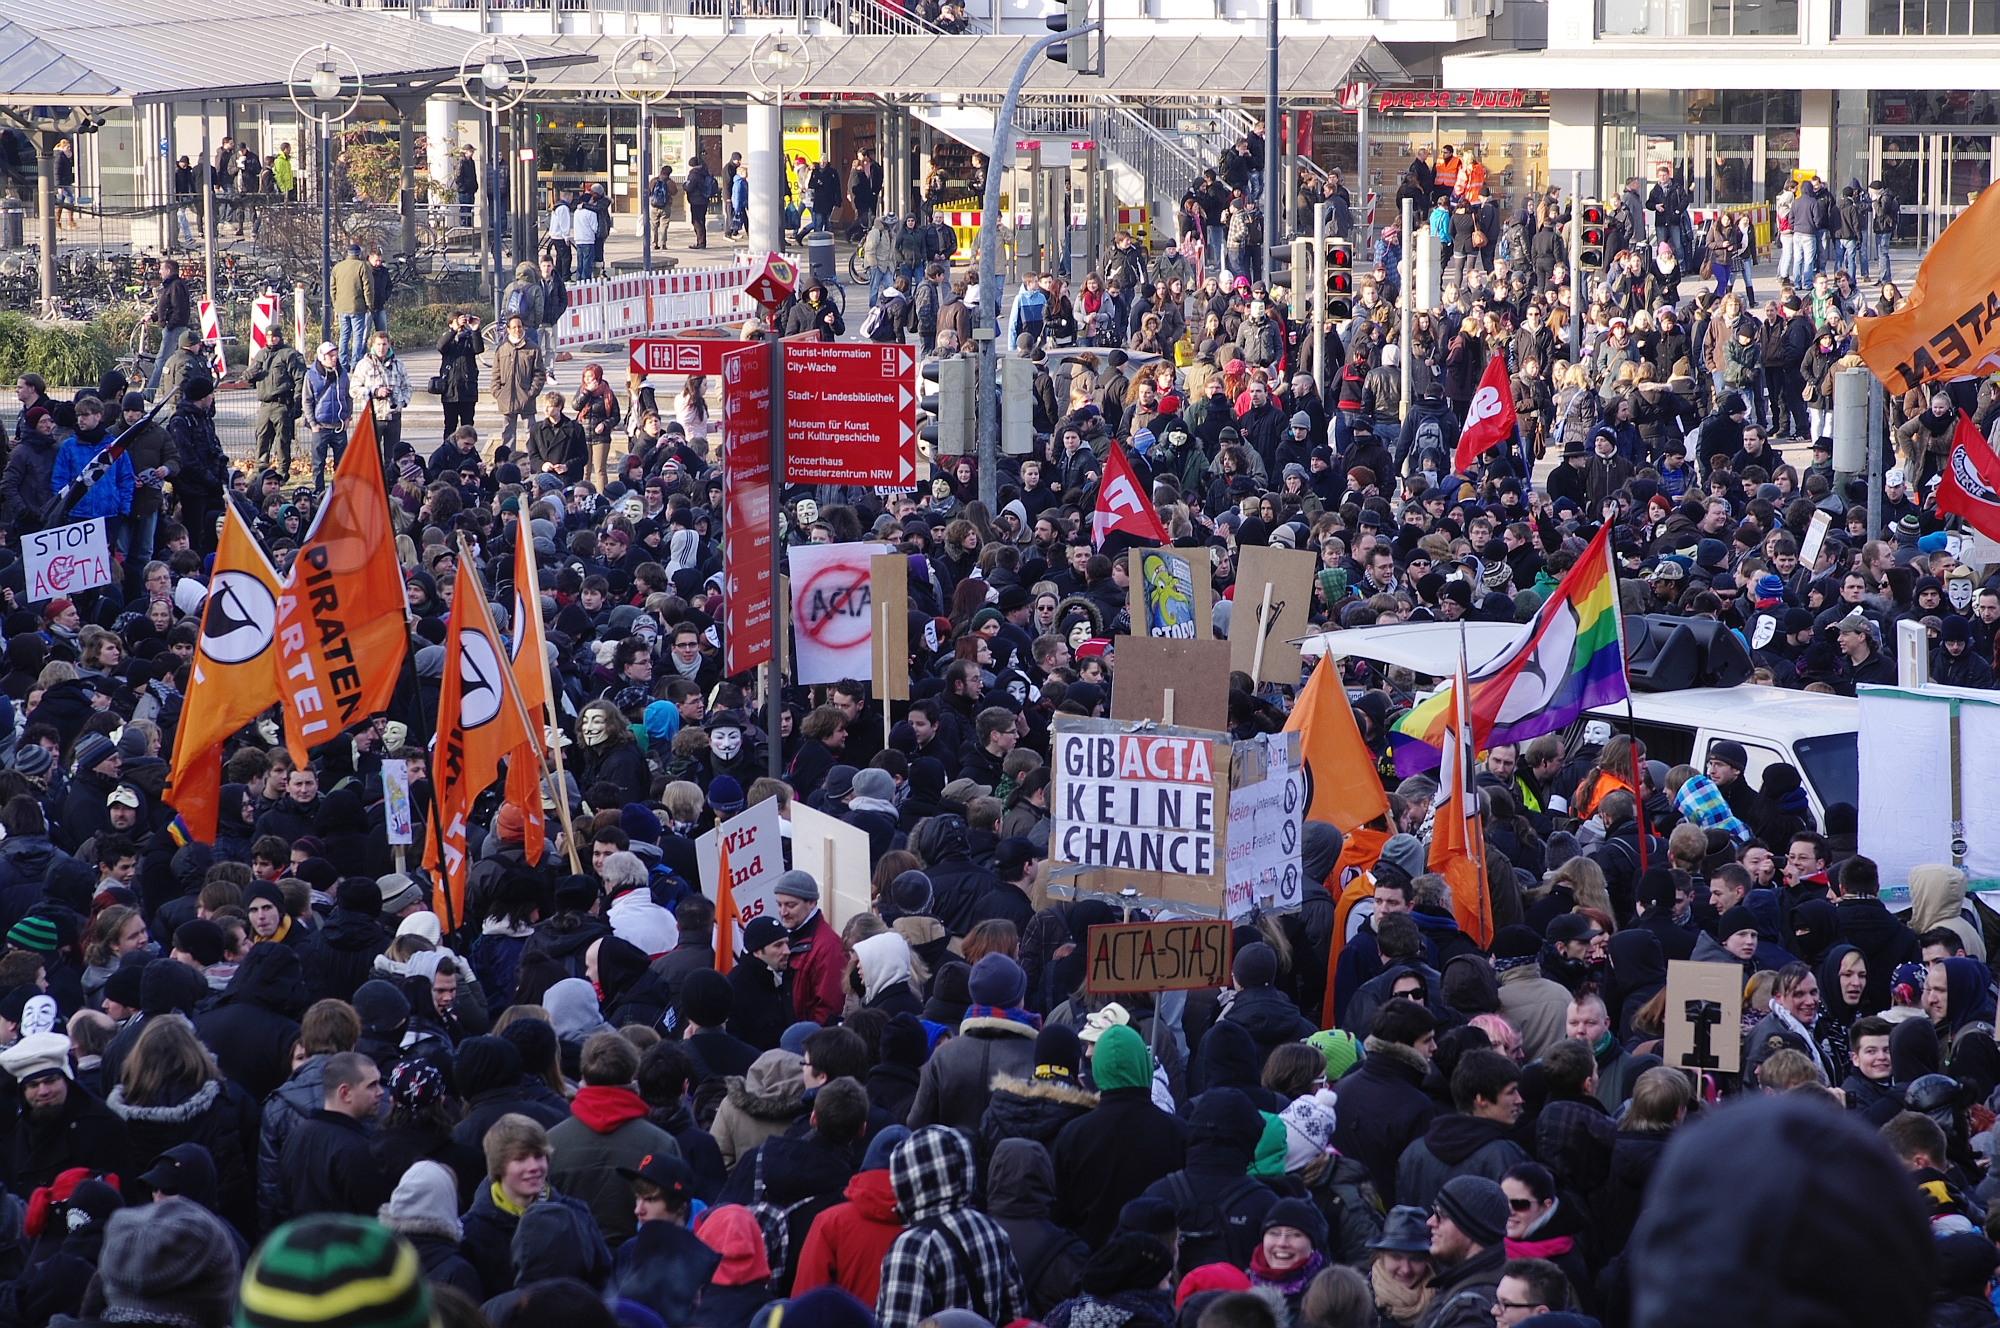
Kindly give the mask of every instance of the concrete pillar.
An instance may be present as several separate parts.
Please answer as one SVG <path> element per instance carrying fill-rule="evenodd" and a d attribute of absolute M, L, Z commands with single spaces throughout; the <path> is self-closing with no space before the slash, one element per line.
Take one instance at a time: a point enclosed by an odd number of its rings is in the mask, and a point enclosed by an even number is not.
<path fill-rule="evenodd" d="M 1587 197 L 1598 194 L 1598 92 L 1593 89 L 1553 89 L 1550 96 L 1548 179 L 1566 188 L 1570 171 L 1582 172 L 1582 193 Z"/>
<path fill-rule="evenodd" d="M 1827 89 L 1806 89 L 1801 93 L 1800 169 L 1814 171 L 1823 179 L 1832 182 L 1834 111 L 1834 92 Z"/>
<path fill-rule="evenodd" d="M 427 168 L 431 181 L 450 187 L 455 175 L 455 152 L 453 142 L 457 129 L 459 102 L 455 96 L 440 95 L 429 98 L 425 105 L 425 131 L 427 138 Z M 420 210 L 428 216 L 440 198 L 426 188 L 421 195 Z"/>
<path fill-rule="evenodd" d="M 769 252 L 783 251 L 783 157 L 782 112 L 773 100 L 752 99 L 748 102 L 745 165 L 749 178 L 747 245 L 753 258 Z"/>

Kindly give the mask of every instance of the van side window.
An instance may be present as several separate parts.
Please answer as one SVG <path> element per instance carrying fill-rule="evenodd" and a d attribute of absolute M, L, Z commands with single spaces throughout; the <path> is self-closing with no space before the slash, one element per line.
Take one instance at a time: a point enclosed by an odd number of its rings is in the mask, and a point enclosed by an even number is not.
<path fill-rule="evenodd" d="M 1663 761 L 1669 768 L 1689 762 L 1694 748 L 1695 734 L 1692 730 L 1670 725 L 1641 721 L 1636 726 L 1636 734 L 1644 747 L 1646 759 Z"/>

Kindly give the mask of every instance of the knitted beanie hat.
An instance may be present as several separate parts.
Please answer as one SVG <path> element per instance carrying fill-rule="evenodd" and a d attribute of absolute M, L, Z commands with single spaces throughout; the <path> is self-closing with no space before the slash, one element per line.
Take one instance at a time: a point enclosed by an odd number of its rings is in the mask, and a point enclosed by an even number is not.
<path fill-rule="evenodd" d="M 271 1234 L 253 1258 L 243 1277 L 235 1325 L 241 1328 L 425 1328 L 431 1313 L 430 1289 L 414 1247 L 375 1220 L 340 1214 L 318 1214 L 285 1224 Z"/>
<path fill-rule="evenodd" d="M 122 1318 L 206 1327 L 227 1323 L 238 1271 L 237 1247 L 219 1218 L 190 1199 L 174 1197 L 150 1205 L 117 1210 L 107 1222 L 98 1269 L 108 1307 L 104 1318 Z"/>

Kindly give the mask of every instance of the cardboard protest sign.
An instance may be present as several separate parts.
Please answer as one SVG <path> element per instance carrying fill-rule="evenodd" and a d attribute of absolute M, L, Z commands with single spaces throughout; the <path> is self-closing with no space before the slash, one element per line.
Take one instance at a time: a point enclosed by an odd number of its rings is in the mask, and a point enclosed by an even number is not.
<path fill-rule="evenodd" d="M 786 869 L 783 854 L 783 826 L 777 798 L 768 798 L 753 805 L 698 838 L 696 844 L 702 891 L 713 902 L 718 896 L 718 836 L 728 836 L 732 880 L 731 887 L 737 915 L 731 941 L 732 954 L 740 938 L 741 928 L 759 915 L 777 916 L 773 886 Z"/>
<path fill-rule="evenodd" d="M 1150 720 L 1190 728 L 1222 731 L 1228 727 L 1228 693 L 1229 643 L 1207 639 L 1179 640 L 1134 635 L 1118 638 L 1116 685 L 1112 693 L 1112 718 L 1124 720 Z M 1165 700 L 1171 691 L 1173 703 L 1170 712 Z"/>
<path fill-rule="evenodd" d="M 393 845 L 408 845 L 414 842 L 412 804 L 407 764 L 399 759 L 384 761 L 381 769 L 384 797 L 386 840 Z"/>
<path fill-rule="evenodd" d="M 1070 864 L 1087 870 L 1052 876 L 1082 890 L 1114 893 L 1129 888 L 1145 899 L 1188 904 L 1220 913 L 1228 795 L 1229 737 L 1218 731 L 1058 716 L 1051 731 L 1051 857 L 1054 870 Z"/>
<path fill-rule="evenodd" d="M 871 638 L 875 620 L 870 589 L 871 557 L 888 552 L 888 546 L 870 543 L 802 544 L 788 550 L 792 639 L 797 657 L 797 682 L 802 685 L 830 683 L 862 676 L 872 668 Z"/>
<path fill-rule="evenodd" d="M 1209 640 L 1211 635 L 1211 598 L 1207 583 L 1207 559 L 1194 560 L 1184 555 L 1191 551 L 1164 548 L 1135 547 L 1129 550 L 1129 612 L 1135 635 L 1178 640 Z"/>
<path fill-rule="evenodd" d="M 1275 682 L 1292 688 L 1300 684 L 1302 664 L 1299 649 L 1292 642 L 1308 633 L 1312 583 L 1319 558 L 1312 552 L 1253 546 L 1241 550 L 1235 582 L 1230 624 L 1231 670 L 1252 674 L 1256 682 Z M 1260 614 L 1263 640 L 1260 661 L 1258 651 Z"/>
<path fill-rule="evenodd" d="M 108 543 L 106 518 L 100 517 L 86 521 L 71 523 L 28 534 L 22 538 L 28 602 L 42 602 L 61 597 L 67 597 L 95 587 L 110 584 L 115 577 Z"/>
<path fill-rule="evenodd" d="M 870 675 L 876 700 L 906 700 L 910 698 L 908 554 L 882 553 L 870 557 L 870 597 L 875 620 L 870 640 Z"/>
<path fill-rule="evenodd" d="M 1302 901 L 1301 841 L 1305 802 L 1305 781 L 1299 733 L 1281 732 L 1234 744 L 1228 820 L 1228 846 L 1225 864 L 1225 905 L 1227 917 L 1233 921 L 1247 917 L 1255 907 L 1281 912 L 1297 909 Z"/>
<path fill-rule="evenodd" d="M 1173 921 L 1095 925 L 1088 929 L 1086 990 L 1094 994 L 1180 990 L 1227 986 L 1231 976 L 1231 924 L 1221 920 Z"/>
<path fill-rule="evenodd" d="M 1741 1069 L 1742 1049 L 1741 1022 L 1744 980 L 1742 968 L 1734 963 L 1710 963 L 1676 960 L 1668 963 L 1665 1010 L 1664 1064 L 1672 1068 L 1713 1073 L 1736 1073 Z"/>
<path fill-rule="evenodd" d="M 796 801 L 792 805 L 792 863 L 795 868 L 808 872 L 820 886 L 822 911 L 837 931 L 851 918 L 870 910 L 872 865 L 868 832 Z"/>

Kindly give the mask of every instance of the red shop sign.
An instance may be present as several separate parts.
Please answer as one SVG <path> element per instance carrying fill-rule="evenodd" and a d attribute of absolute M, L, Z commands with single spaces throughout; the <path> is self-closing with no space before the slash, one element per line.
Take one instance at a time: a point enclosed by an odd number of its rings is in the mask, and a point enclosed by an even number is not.
<path fill-rule="evenodd" d="M 1374 109 L 1378 111 L 1479 110 L 1515 110 L 1546 105 L 1546 93 L 1515 88 L 1511 89 L 1385 89 L 1377 92 Z"/>

